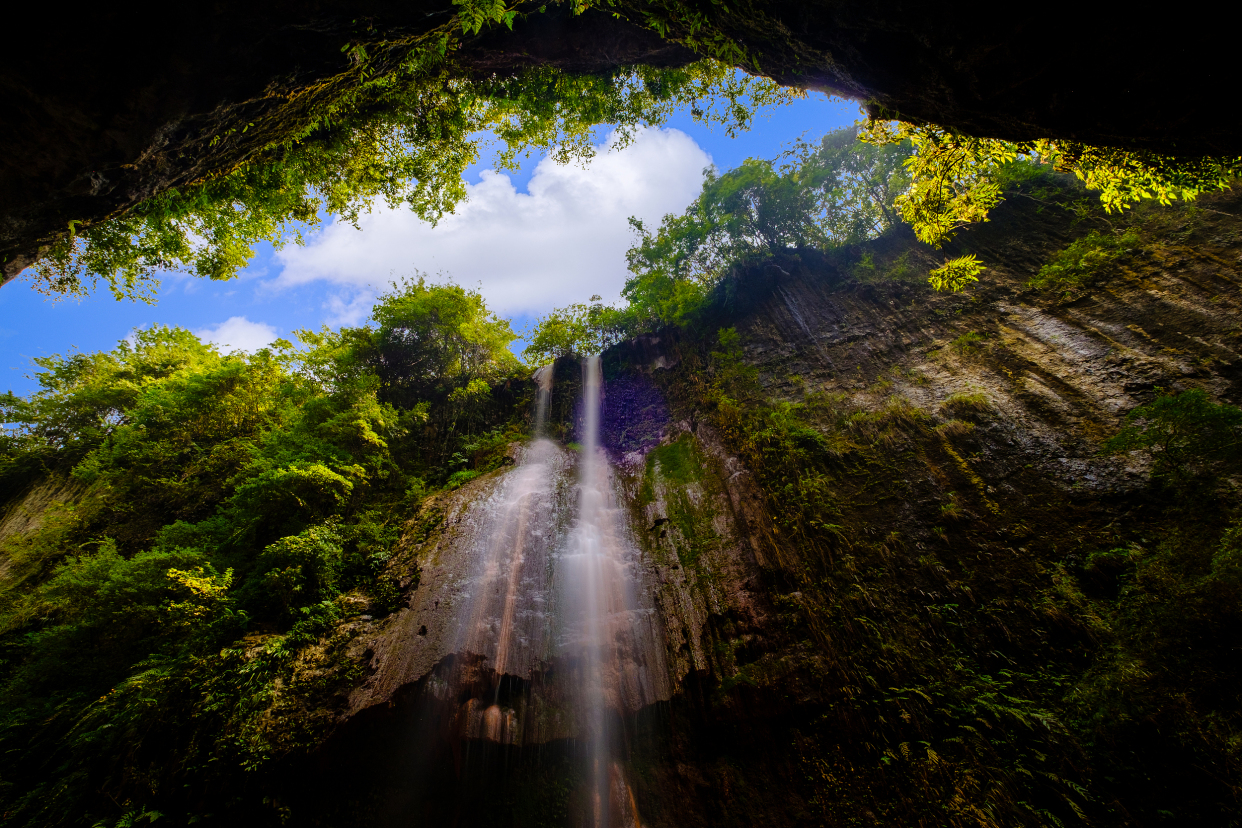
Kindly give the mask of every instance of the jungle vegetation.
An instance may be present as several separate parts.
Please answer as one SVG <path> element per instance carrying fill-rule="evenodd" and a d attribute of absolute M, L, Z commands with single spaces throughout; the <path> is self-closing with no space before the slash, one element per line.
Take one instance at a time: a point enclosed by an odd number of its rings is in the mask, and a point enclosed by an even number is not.
<path fill-rule="evenodd" d="M 176 801 L 176 821 L 225 813 L 247 795 L 240 775 L 260 770 L 290 751 L 315 742 L 332 716 L 321 707 L 336 687 L 357 680 L 352 663 L 321 638 L 347 610 L 382 616 L 394 609 L 401 590 L 384 569 L 402 526 L 428 491 L 460 484 L 503 461 L 509 441 L 524 434 L 527 400 L 507 383 L 524 370 L 507 348 L 514 337 L 508 323 L 490 314 L 477 292 L 407 279 L 379 299 L 368 326 L 298 333 L 299 345 L 282 340 L 253 354 L 220 352 L 181 328 L 141 329 L 110 351 L 39 358 L 39 391 L 24 399 L 8 394 L 1 401 L 8 428 L 0 446 L 0 482 L 8 502 L 32 485 L 61 480 L 73 495 L 47 512 L 37 531 L 0 541 L 5 576 L 0 593 L 0 808 L 9 825 L 128 825 L 152 823 Z M 251 803 L 250 813 L 277 816 L 278 804 Z"/>

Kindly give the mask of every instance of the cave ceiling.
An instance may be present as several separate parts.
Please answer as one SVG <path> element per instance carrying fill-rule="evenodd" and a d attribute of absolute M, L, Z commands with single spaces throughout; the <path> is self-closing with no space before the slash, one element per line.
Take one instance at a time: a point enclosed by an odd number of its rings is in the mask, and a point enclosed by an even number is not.
<path fill-rule="evenodd" d="M 1233 26 L 1186 8 L 1140 14 L 1134 5 L 1087 3 L 1069 12 L 1032 7 L 1001 13 L 978 4 L 858 0 L 677 4 L 619 0 L 614 6 L 575 17 L 560 5 L 518 19 L 511 32 L 498 26 L 463 41 L 455 58 L 465 73 L 503 73 L 542 63 L 573 71 L 597 72 L 628 64 L 680 65 L 697 57 L 678 41 L 694 34 L 683 21 L 695 17 L 746 50 L 745 66 L 784 83 L 855 98 L 873 113 L 951 126 L 976 135 L 1013 139 L 1060 137 L 1098 145 L 1133 147 L 1186 156 L 1242 154 L 1242 131 L 1231 105 L 1238 69 L 1233 54 Z M 280 2 L 259 4 L 222 0 L 211 4 L 95 5 L 73 14 L 54 4 L 32 4 L 10 35 L 0 76 L 0 99 L 6 127 L 0 135 L 0 257 L 10 278 L 72 221 L 94 223 L 162 191 L 226 169 L 267 140 L 262 125 L 223 155 L 209 139 L 239 125 L 273 123 L 356 72 L 346 48 L 369 43 L 382 69 L 386 44 L 407 41 L 450 20 L 454 7 L 446 2 Z M 656 18 L 667 23 L 665 40 L 647 26 Z"/>

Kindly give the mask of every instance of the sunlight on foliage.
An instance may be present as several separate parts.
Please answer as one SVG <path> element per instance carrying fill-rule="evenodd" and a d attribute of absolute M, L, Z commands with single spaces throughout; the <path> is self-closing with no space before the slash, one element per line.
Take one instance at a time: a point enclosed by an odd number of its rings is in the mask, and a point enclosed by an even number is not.
<path fill-rule="evenodd" d="M 1032 289 L 1056 291 L 1068 298 L 1078 291 L 1090 285 L 1100 276 L 1101 272 L 1128 250 L 1139 247 L 1140 241 L 1137 233 L 1133 229 L 1122 232 L 1103 233 L 1093 230 L 1086 236 L 1073 242 L 1050 259 L 1028 283 Z"/>
<path fill-rule="evenodd" d="M 564 356 L 597 354 L 624 337 L 619 320 L 619 313 L 616 309 L 602 304 L 600 296 L 591 296 L 590 305 L 578 303 L 554 310 L 538 321 L 523 355 L 528 364 L 542 365 Z"/>
<path fill-rule="evenodd" d="M 988 214 L 1002 199 L 1003 190 L 1013 177 L 1027 175 L 1020 167 L 1034 165 L 1074 174 L 1088 189 L 1098 191 L 1106 212 L 1119 212 L 1147 198 L 1166 205 L 1177 199 L 1189 200 L 1206 191 L 1226 189 L 1242 172 L 1242 158 L 1214 158 L 1182 159 L 1141 151 L 1087 146 L 1058 138 L 1018 142 L 973 137 L 949 128 L 874 119 L 860 134 L 861 140 L 880 146 L 912 141 L 915 151 L 906 163 L 913 182 L 909 191 L 896 201 L 903 219 L 912 225 L 919 239 L 939 248 L 962 226 L 987 219 Z"/>
<path fill-rule="evenodd" d="M 632 276 L 623 289 L 624 307 L 574 305 L 556 310 L 538 322 L 525 357 L 529 360 L 544 360 L 568 354 L 596 352 L 619 339 L 689 320 L 704 307 L 713 288 L 730 269 L 776 255 L 810 249 L 825 250 L 862 242 L 892 228 L 899 219 L 893 203 L 909 183 L 902 163 L 911 151 L 907 145 L 873 146 L 856 140 L 856 129 L 848 128 L 831 132 L 815 144 L 800 141 L 778 160 L 748 159 L 740 166 L 722 174 L 708 167 L 700 195 L 682 215 L 667 214 L 654 232 L 636 217 L 629 218 L 637 239 L 626 255 Z"/>
<path fill-rule="evenodd" d="M 936 291 L 959 292 L 978 280 L 978 274 L 985 269 L 983 265 L 974 254 L 951 259 L 929 273 L 929 282 Z"/>
<path fill-rule="evenodd" d="M 663 124 L 673 113 L 688 109 L 699 121 L 723 126 L 730 134 L 747 128 L 756 112 L 802 95 L 709 60 L 673 70 L 638 66 L 603 75 L 572 75 L 548 68 L 530 69 L 514 76 L 463 77 L 452 63 L 451 32 L 440 33 L 449 40 L 428 40 L 391 72 L 374 77 L 324 108 L 308 125 L 280 137 L 229 170 L 159 194 L 120 215 L 86 228 L 71 221 L 69 231 L 30 271 L 36 288 L 51 295 L 86 295 L 101 278 L 117 298 L 151 299 L 161 271 L 184 270 L 208 279 L 232 279 L 254 256 L 256 243 L 298 243 L 329 214 L 354 224 L 379 201 L 395 208 L 404 205 L 422 219 L 435 223 L 465 198 L 464 171 L 478 160 L 488 134 L 500 143 L 498 166 L 515 169 L 519 154 L 546 150 L 557 163 L 585 162 L 593 155 L 593 129 L 602 123 L 615 127 L 614 147 L 626 147 L 643 127 Z M 462 29 L 475 31 L 487 21 L 511 23 L 513 10 L 497 3 L 458 3 Z"/>

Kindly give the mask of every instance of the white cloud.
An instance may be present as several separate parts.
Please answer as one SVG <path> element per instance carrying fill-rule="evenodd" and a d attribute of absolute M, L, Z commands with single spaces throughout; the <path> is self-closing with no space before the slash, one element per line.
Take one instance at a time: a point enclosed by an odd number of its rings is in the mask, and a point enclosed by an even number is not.
<path fill-rule="evenodd" d="M 252 352 L 267 345 L 277 338 L 277 330 L 272 326 L 264 323 L 252 322 L 243 316 L 234 316 L 212 328 L 204 328 L 194 332 L 201 339 L 215 344 L 223 351 L 238 350 Z"/>
<path fill-rule="evenodd" d="M 330 312 L 326 322 L 329 326 L 355 326 L 359 324 L 370 314 L 375 302 L 377 291 L 367 288 L 358 291 L 351 297 L 343 293 L 331 294 L 323 305 Z"/>
<path fill-rule="evenodd" d="M 270 287 L 278 288 L 322 280 L 359 292 L 351 299 L 335 296 L 327 309 L 337 322 L 358 321 L 362 301 L 369 305 L 374 287 L 382 288 L 396 275 L 412 275 L 415 270 L 444 275 L 469 288 L 478 284 L 492 309 L 504 314 L 538 313 L 597 294 L 615 300 L 627 276 L 624 254 L 634 238 L 626 220 L 631 214 L 657 224 L 664 214 L 683 210 L 699 192 L 703 169 L 712 160 L 688 135 L 676 130 L 646 130 L 626 150 L 614 151 L 606 141 L 590 164 L 560 166 L 545 157 L 535 169 L 526 193 L 517 192 L 508 176 L 485 170 L 479 183 L 468 186 L 469 200 L 434 228 L 404 208 L 380 207 L 361 219 L 361 233 L 348 224 L 334 221 L 303 247 L 288 246 L 276 255 L 285 268 Z"/>

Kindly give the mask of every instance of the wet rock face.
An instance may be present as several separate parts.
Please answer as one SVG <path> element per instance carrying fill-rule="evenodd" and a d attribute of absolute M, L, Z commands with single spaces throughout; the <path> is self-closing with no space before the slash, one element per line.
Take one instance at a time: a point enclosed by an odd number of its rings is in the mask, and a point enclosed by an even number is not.
<path fill-rule="evenodd" d="M 745 363 L 756 371 L 761 395 L 797 405 L 816 398 L 833 410 L 822 451 L 833 451 L 828 540 L 792 536 L 781 519 L 797 506 L 794 489 L 768 483 L 737 456 L 737 438 L 691 395 L 682 368 L 715 343 L 710 329 L 698 333 L 708 344 L 671 336 L 624 344 L 605 358 L 602 435 L 658 619 L 669 691 L 655 704 L 631 705 L 620 722 L 636 806 L 649 826 L 835 824 L 832 819 L 929 795 L 910 788 L 918 777 L 888 772 L 872 748 L 940 739 L 931 709 L 866 695 L 876 687 L 931 687 L 939 659 L 974 659 L 988 671 L 1021 669 L 1054 657 L 1081 671 L 1108 636 L 1066 581 L 1082 551 L 1116 545 L 1117 530 L 1163 530 L 1142 458 L 1102 457 L 1099 447 L 1131 410 L 1164 389 L 1202 388 L 1217 400 L 1241 403 L 1242 196 L 1225 193 L 1194 209 L 1153 210 L 1142 225 L 1142 242 L 1071 300 L 1025 287 L 1048 257 L 1094 228 L 1066 211 L 1016 196 L 940 254 L 899 233 L 839 254 L 782 260 L 726 284 L 716 325 L 738 329 Z M 480 526 L 470 514 L 522 471 L 522 465 L 454 492 L 438 506 L 444 518 L 415 531 L 394 566 L 420 571 L 405 608 L 357 646 L 367 651 L 372 671 L 318 757 L 333 769 L 358 766 L 357 824 L 399 824 L 415 811 L 482 825 L 526 808 L 552 813 L 571 801 L 529 798 L 573 789 L 582 761 L 555 687 L 562 664 L 532 660 L 498 672 L 499 653 L 469 654 L 441 608 L 462 602 Z M 977 253 L 989 268 L 975 290 L 957 296 L 932 293 L 922 282 L 930 266 L 965 252 Z M 1054 740 L 1039 751 L 1070 758 L 1057 774 L 1078 774 L 1082 755 Z M 1116 596 L 1118 575 L 1101 569 L 1083 583 Z M 569 390 L 577 365 L 557 365 Z M 380 804 L 398 816 L 371 819 Z M 572 451 L 557 449 L 567 473 Z"/>
<path fill-rule="evenodd" d="M 814 542 L 780 535 L 773 525 L 795 502 L 759 484 L 705 415 L 679 405 L 658 446 L 627 466 L 631 504 L 658 573 L 671 672 L 678 685 L 669 716 L 671 735 L 637 755 L 656 766 L 643 793 L 652 825 L 802 824 L 809 813 L 852 809 L 850 788 L 828 781 L 800 784 L 826 768 L 845 777 L 879 726 L 857 710 L 861 678 L 878 667 L 851 654 L 849 642 L 869 639 L 850 619 L 871 616 L 876 636 L 893 643 L 904 618 L 917 619 L 913 637 L 929 636 L 921 605 L 941 601 L 992 607 L 1007 620 L 977 627 L 958 648 L 1005 653 L 1022 670 L 1045 656 L 1022 650 L 1023 634 L 1086 660 L 1097 646 L 1085 606 L 1035 609 L 1037 589 L 1055 593 L 1056 572 L 1078 567 L 1085 551 L 1111 544 L 1115 526 L 1154 534 L 1167 530 L 1142 458 L 1102 456 L 1100 446 L 1134 407 L 1151 401 L 1158 390 L 1202 389 L 1219 402 L 1242 403 L 1242 196 L 1234 192 L 1204 200 L 1197 209 L 1152 210 L 1139 226 L 1142 240 L 1072 300 L 1030 290 L 1025 284 L 1052 255 L 1093 228 L 1029 199 L 1012 197 L 989 223 L 969 229 L 945 253 L 933 253 L 900 234 L 834 256 L 791 258 L 742 275 L 721 290 L 726 309 L 711 324 L 737 327 L 746 363 L 755 369 L 765 396 L 794 403 L 817 398 L 840 412 L 826 450 L 841 452 L 828 499 L 835 540 Z M 944 258 L 974 252 L 989 265 L 981 283 L 965 295 L 934 295 L 920 280 Z M 896 741 L 927 737 L 934 725 L 914 719 Z M 902 781 L 862 802 L 910 796 Z M 673 371 L 660 386 L 673 398 L 686 379 Z M 646 364 L 686 354 L 673 343 L 666 354 L 645 353 Z M 873 444 L 860 456 L 830 440 Z M 913 648 L 930 662 L 936 650 L 927 638 Z M 903 678 L 925 680 L 917 658 Z M 826 735 L 812 737 L 818 720 L 833 722 Z M 769 799 L 750 796 L 756 789 L 781 791 Z M 815 584 L 825 569 L 838 574 Z"/>
<path fill-rule="evenodd" d="M 900 394 L 927 411 L 934 410 L 954 394 L 983 393 L 1019 442 L 1054 455 L 1082 457 L 1115 485 L 1128 486 L 1117 462 L 1096 457 L 1101 436 L 1115 432 L 1127 411 L 1152 399 L 1156 389 L 1202 388 L 1218 399 L 1236 402 L 1242 394 L 1238 331 L 1241 225 L 1234 214 L 1239 208 L 1238 194 L 1212 198 L 1169 239 L 1160 226 L 1151 230 L 1152 245 L 1139 244 L 1101 283 L 1070 301 L 1026 289 L 1025 284 L 1056 251 L 1094 228 L 1042 211 L 1027 199 L 1011 199 L 993 221 L 966 231 L 943 256 L 976 253 L 989 266 L 978 286 L 966 294 L 937 296 L 916 281 L 939 258 L 909 241 L 880 240 L 868 269 L 848 261 L 824 262 L 817 273 L 799 262 L 760 274 L 746 310 L 735 318 L 748 361 L 760 369 L 762 384 L 777 397 L 796 398 L 811 390 L 850 394 Z M 859 282 L 856 274 L 883 274 L 898 265 L 914 277 L 908 282 Z M 1173 213 L 1159 213 L 1152 223 L 1172 221 Z"/>
<path fill-rule="evenodd" d="M 619 459 L 633 453 L 644 455 L 658 444 L 669 423 L 668 406 L 660 389 L 645 374 L 619 373 L 606 382 L 601 415 L 601 441 L 612 457 Z"/>

